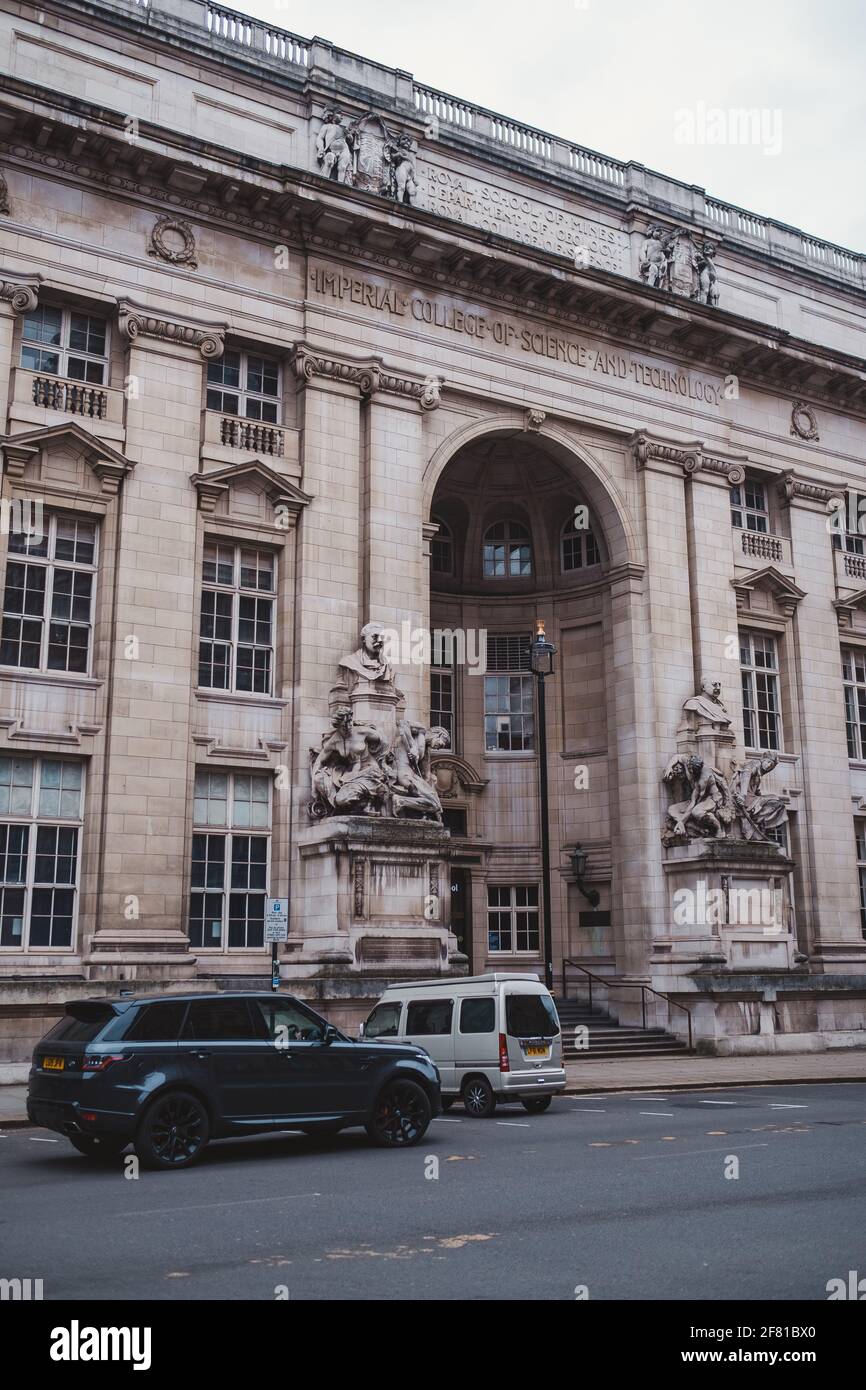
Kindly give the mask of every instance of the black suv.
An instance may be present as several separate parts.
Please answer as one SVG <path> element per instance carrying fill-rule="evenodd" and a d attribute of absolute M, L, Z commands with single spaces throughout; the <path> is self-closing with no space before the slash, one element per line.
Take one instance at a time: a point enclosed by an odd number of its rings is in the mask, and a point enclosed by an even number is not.
<path fill-rule="evenodd" d="M 27 1110 L 33 1123 L 65 1134 L 79 1152 L 93 1159 L 115 1158 L 131 1141 L 141 1161 L 148 1167 L 183 1168 L 198 1160 L 211 1138 L 295 1128 L 311 1135 L 333 1134 L 349 1126 L 363 1125 L 374 1142 L 387 1147 L 417 1144 L 441 1106 L 439 1072 L 428 1054 L 414 1045 L 353 1041 L 298 1000 L 280 993 L 219 993 L 91 1001 L 67 1004 L 64 1016 L 35 1047 L 29 1079 Z"/>

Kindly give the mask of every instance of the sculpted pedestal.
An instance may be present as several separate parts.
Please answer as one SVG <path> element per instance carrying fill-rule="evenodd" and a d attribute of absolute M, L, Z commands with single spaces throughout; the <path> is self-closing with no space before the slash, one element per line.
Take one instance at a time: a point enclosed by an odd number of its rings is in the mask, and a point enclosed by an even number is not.
<path fill-rule="evenodd" d="M 450 928 L 450 833 L 440 825 L 421 820 L 352 815 L 323 819 L 303 832 L 299 845 L 304 910 L 303 935 L 292 964 L 334 963 L 353 973 L 378 975 L 466 973 L 467 963 Z"/>

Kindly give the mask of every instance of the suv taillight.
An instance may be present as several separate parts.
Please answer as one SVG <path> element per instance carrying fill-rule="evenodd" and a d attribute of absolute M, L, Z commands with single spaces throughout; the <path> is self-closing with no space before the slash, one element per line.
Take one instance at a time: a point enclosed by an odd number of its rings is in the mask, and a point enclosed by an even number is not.
<path fill-rule="evenodd" d="M 126 1060 L 123 1054 L 113 1054 L 111 1055 L 99 1055 L 85 1056 L 82 1065 L 83 1072 L 101 1072 L 107 1070 L 112 1064 Z"/>
<path fill-rule="evenodd" d="M 509 1072 L 510 1068 L 506 1035 L 500 1033 L 499 1038 L 499 1068 L 500 1072 Z"/>

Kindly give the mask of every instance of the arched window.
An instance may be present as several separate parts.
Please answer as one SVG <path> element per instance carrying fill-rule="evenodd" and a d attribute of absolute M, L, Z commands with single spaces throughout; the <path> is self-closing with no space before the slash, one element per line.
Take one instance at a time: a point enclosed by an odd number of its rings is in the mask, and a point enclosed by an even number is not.
<path fill-rule="evenodd" d="M 601 558 L 599 548 L 589 520 L 587 507 L 578 507 L 564 525 L 561 534 L 561 569 L 563 573 L 570 572 L 599 564 Z"/>
<path fill-rule="evenodd" d="M 505 578 L 526 577 L 532 575 L 532 561 L 530 532 L 524 524 L 512 521 L 502 521 L 491 526 L 484 535 L 483 550 L 483 574 L 485 578 Z"/>
<path fill-rule="evenodd" d="M 439 531 L 432 539 L 432 571 L 437 574 L 452 575 L 454 571 L 454 559 L 453 536 L 451 529 L 445 522 L 434 516 L 433 520 L 439 525 Z"/>

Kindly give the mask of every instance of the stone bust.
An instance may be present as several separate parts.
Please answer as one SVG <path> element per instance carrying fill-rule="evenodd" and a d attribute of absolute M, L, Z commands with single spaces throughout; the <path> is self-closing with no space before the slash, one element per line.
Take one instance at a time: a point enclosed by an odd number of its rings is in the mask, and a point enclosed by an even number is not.
<path fill-rule="evenodd" d="M 385 637 L 385 628 L 381 623 L 369 622 L 361 630 L 361 645 L 356 651 L 340 658 L 339 667 L 347 686 L 350 690 L 360 681 L 376 686 L 393 688 L 393 668 L 384 653 Z"/>
<path fill-rule="evenodd" d="M 683 712 L 694 712 L 700 721 L 729 727 L 732 719 L 720 698 L 721 683 L 704 676 L 699 692 L 685 701 L 683 705 Z"/>

